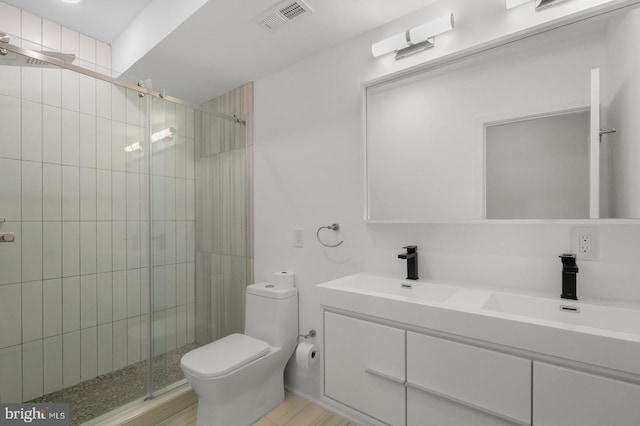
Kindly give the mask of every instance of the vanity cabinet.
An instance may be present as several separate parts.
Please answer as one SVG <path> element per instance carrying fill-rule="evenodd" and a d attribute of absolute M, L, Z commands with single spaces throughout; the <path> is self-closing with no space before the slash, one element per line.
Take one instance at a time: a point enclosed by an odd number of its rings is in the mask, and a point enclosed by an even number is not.
<path fill-rule="evenodd" d="M 405 331 L 400 329 L 328 312 L 325 315 L 324 332 L 324 360 L 325 366 L 324 383 L 325 395 L 380 421 L 392 425 L 405 425 Z"/>
<path fill-rule="evenodd" d="M 600 426 L 605 425 L 628 426 L 636 426 L 640 424 L 640 386 L 608 378 L 535 361 L 533 371 L 533 421 L 536 426 L 576 425 L 585 426 Z"/>
<path fill-rule="evenodd" d="M 530 360 L 443 339 L 407 331 L 407 425 L 479 425 L 531 425 L 531 364 Z"/>

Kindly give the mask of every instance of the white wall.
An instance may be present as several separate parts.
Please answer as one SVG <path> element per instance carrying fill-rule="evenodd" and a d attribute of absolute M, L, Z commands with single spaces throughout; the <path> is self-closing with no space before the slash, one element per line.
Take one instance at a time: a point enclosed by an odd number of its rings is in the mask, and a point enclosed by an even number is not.
<path fill-rule="evenodd" d="M 256 82 L 255 93 L 255 281 L 268 280 L 274 271 L 288 269 L 295 271 L 300 297 L 300 331 L 322 330 L 321 310 L 316 298 L 315 284 L 361 270 L 391 273 L 403 277 L 405 264 L 396 258 L 403 245 L 418 244 L 421 277 L 525 288 L 556 293 L 560 287 L 560 253 L 571 250 L 569 225 L 396 225 L 364 223 L 363 147 L 361 137 L 361 83 L 437 56 L 466 48 L 476 42 L 483 42 L 574 11 L 583 6 L 608 3 L 604 1 L 566 2 L 537 15 L 528 8 L 505 12 L 502 1 L 483 2 L 453 0 L 439 3 Z M 640 268 L 637 259 L 640 254 L 640 226 L 597 226 L 599 261 L 580 262 L 579 295 L 640 300 L 640 288 L 637 284 Z M 370 52 L 371 43 L 435 17 L 449 10 L 455 12 L 457 29 L 440 37 L 434 51 L 396 62 L 390 57 L 374 59 Z M 291 364 L 287 371 L 287 385 L 315 400 L 321 397 L 320 369 L 316 368 L 306 375 Z M 337 249 L 325 249 L 315 241 L 316 228 L 333 222 L 341 223 L 340 237 L 346 242 Z M 304 249 L 293 249 L 292 234 L 296 227 L 304 229 Z M 323 342 L 321 333 L 316 342 Z"/>

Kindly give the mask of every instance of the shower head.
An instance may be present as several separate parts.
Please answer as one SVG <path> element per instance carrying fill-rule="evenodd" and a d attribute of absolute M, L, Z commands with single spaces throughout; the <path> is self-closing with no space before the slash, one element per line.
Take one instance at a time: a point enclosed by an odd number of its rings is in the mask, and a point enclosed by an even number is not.
<path fill-rule="evenodd" d="M 15 53 L 5 48 L 0 44 L 0 65 L 36 67 L 55 67 L 55 66 L 43 60 L 33 58 Z M 45 51 L 33 51 L 43 56 L 47 56 L 60 61 L 71 64 L 77 57 L 73 54 L 69 54 Z M 10 41 L 10 37 L 4 33 L 0 33 L 0 43 L 3 43 L 8 44 Z"/>

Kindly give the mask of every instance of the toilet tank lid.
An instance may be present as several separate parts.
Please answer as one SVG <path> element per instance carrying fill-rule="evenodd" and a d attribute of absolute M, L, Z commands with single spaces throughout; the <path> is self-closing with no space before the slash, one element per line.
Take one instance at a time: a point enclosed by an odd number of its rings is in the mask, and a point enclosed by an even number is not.
<path fill-rule="evenodd" d="M 294 287 L 288 288 L 277 287 L 273 286 L 273 284 L 265 282 L 250 284 L 247 288 L 247 293 L 270 298 L 277 299 L 285 299 L 296 295 L 298 290 Z"/>
<path fill-rule="evenodd" d="M 235 333 L 201 347 L 185 354 L 180 361 L 183 368 L 192 374 L 201 377 L 215 377 L 227 374 L 267 354 L 269 350 L 269 345 L 264 341 L 245 335 Z"/>

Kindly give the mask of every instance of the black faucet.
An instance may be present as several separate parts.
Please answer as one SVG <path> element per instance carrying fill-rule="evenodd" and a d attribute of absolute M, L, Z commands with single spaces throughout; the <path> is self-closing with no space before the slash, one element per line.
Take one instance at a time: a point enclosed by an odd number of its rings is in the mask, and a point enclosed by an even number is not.
<path fill-rule="evenodd" d="M 418 280 L 418 261 L 417 246 L 407 246 L 402 248 L 407 249 L 407 252 L 398 255 L 398 258 L 407 260 L 407 279 L 414 280 Z"/>
<path fill-rule="evenodd" d="M 563 254 L 559 256 L 563 264 L 562 281 L 562 291 L 561 298 L 565 299 L 578 300 L 576 286 L 576 276 L 578 272 L 578 268 L 576 264 L 576 254 Z"/>

